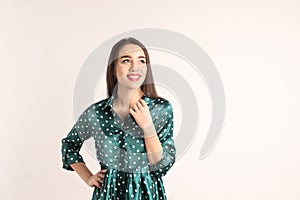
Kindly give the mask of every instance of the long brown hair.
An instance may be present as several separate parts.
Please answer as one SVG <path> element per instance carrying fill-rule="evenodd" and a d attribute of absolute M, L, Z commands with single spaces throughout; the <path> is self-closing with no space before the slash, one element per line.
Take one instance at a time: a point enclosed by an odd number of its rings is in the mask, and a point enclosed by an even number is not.
<path fill-rule="evenodd" d="M 107 93 L 109 98 L 113 93 L 117 86 L 117 80 L 118 82 L 115 72 L 115 61 L 117 60 L 119 52 L 121 48 L 128 44 L 134 44 L 139 46 L 143 51 L 146 57 L 146 61 L 147 69 L 146 76 L 141 88 L 145 95 L 152 98 L 158 98 L 165 99 L 157 95 L 156 90 L 152 73 L 149 55 L 147 50 L 145 46 L 140 42 L 136 39 L 132 37 L 126 37 L 117 42 L 113 47 L 110 54 L 108 62 L 106 77 L 107 87 Z"/>

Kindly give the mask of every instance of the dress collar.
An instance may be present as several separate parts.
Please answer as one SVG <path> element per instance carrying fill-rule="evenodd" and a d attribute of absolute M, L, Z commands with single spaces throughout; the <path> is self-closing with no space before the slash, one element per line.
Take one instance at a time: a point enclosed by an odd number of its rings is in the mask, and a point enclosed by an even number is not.
<path fill-rule="evenodd" d="M 113 93 L 109 98 L 108 97 L 103 108 L 104 109 L 108 106 L 110 106 L 112 109 L 113 105 L 113 99 L 115 98 L 116 94 L 117 93 Z M 140 98 L 143 99 L 146 103 L 149 108 L 149 104 L 155 101 L 155 99 L 147 96 L 145 94 Z"/>

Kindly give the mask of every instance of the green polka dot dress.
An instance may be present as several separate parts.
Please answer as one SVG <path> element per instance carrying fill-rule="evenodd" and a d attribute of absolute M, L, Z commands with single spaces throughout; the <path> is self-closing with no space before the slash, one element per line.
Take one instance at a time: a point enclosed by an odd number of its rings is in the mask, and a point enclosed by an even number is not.
<path fill-rule="evenodd" d="M 142 98 L 148 105 L 156 131 L 163 148 L 162 159 L 156 163 L 149 163 L 147 159 L 146 149 L 142 130 L 138 125 L 132 115 L 128 114 L 123 121 L 112 109 L 112 103 L 115 96 L 114 93 L 111 97 L 104 99 L 89 106 L 80 116 L 66 137 L 62 139 L 62 146 L 61 150 L 62 154 L 63 169 L 74 171 L 69 165 L 78 162 L 85 162 L 79 152 L 84 141 L 92 137 L 95 143 L 97 158 L 102 169 L 107 169 L 102 187 L 102 189 L 95 187 L 92 196 L 92 200 L 166 200 L 167 198 L 162 178 L 171 168 L 175 162 L 176 152 L 173 137 L 173 109 L 171 103 L 166 100 L 152 98 L 144 95 Z"/>

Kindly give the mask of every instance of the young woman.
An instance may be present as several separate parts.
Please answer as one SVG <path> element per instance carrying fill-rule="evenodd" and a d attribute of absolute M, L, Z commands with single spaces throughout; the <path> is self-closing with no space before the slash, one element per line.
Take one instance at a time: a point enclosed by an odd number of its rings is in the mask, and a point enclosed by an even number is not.
<path fill-rule="evenodd" d="M 91 200 L 136 200 L 141 199 L 158 200 L 167 199 L 166 192 L 164 187 L 162 178 L 175 163 L 176 151 L 173 138 L 173 109 L 171 103 L 167 100 L 157 95 L 151 69 L 148 51 L 142 43 L 133 38 L 129 37 L 121 40 L 114 45 L 111 52 L 107 69 L 107 86 L 108 98 L 102 100 L 93 104 L 86 108 L 66 137 L 62 139 L 62 160 L 64 169 L 76 172 L 88 186 L 95 187 Z M 94 139 L 98 160 L 102 169 L 97 173 L 92 174 L 85 164 L 82 157 L 79 152 L 84 141 L 91 137 Z"/>

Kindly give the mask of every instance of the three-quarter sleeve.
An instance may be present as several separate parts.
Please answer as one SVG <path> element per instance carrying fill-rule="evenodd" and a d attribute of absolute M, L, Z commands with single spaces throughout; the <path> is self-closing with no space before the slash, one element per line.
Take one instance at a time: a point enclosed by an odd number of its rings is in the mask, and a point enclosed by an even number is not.
<path fill-rule="evenodd" d="M 155 163 L 148 163 L 150 173 L 158 177 L 160 177 L 164 176 L 168 172 L 175 162 L 176 156 L 176 150 L 173 137 L 173 110 L 172 106 L 170 102 L 167 102 L 163 109 L 164 113 L 162 113 L 160 125 L 158 129 L 157 128 L 157 133 L 163 149 L 163 151 L 161 160 Z"/>
<path fill-rule="evenodd" d="M 84 141 L 88 139 L 91 136 L 89 128 L 89 120 L 88 116 L 90 111 L 88 107 L 79 117 L 74 125 L 67 135 L 66 137 L 61 140 L 62 146 L 61 145 L 62 161 L 62 168 L 70 171 L 74 171 L 74 169 L 69 165 L 74 163 L 81 162 L 85 163 L 81 154 L 80 155 L 80 150 Z"/>

